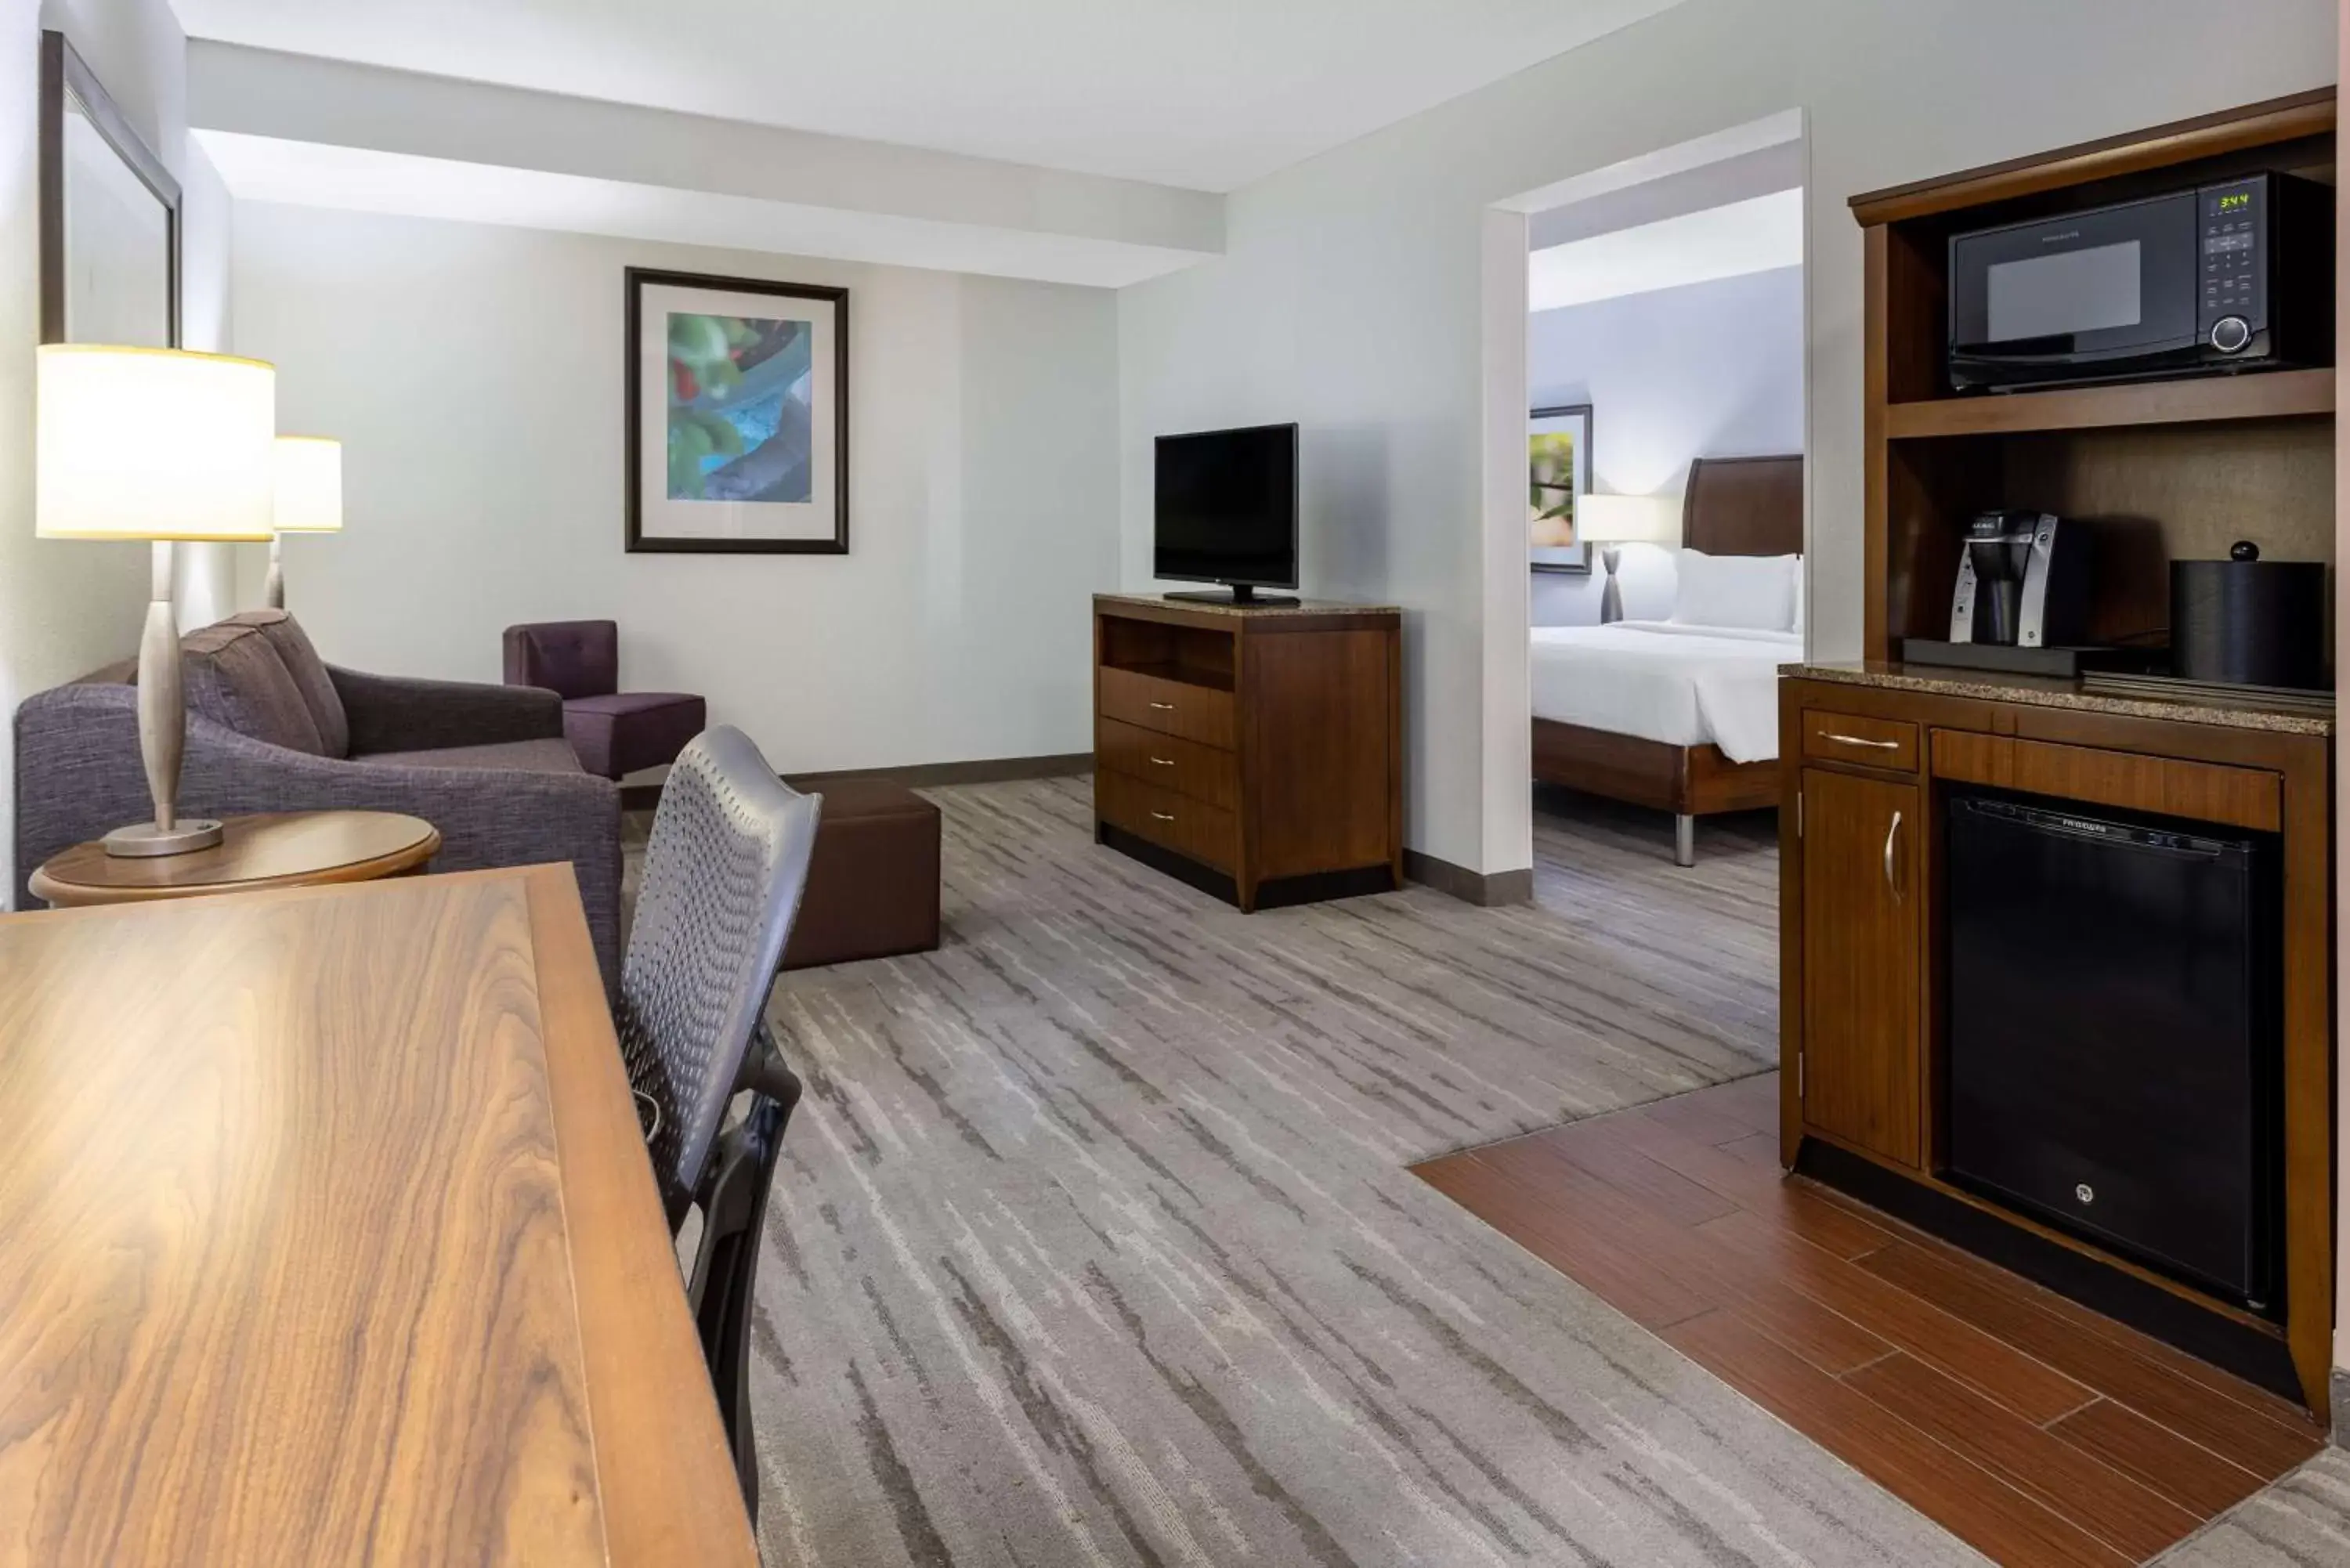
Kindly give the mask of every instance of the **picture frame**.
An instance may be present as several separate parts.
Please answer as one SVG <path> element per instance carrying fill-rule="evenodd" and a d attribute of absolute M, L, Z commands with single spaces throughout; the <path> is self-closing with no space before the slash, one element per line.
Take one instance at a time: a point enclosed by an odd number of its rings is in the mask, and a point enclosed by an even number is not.
<path fill-rule="evenodd" d="M 135 130 L 61 30 L 45 29 L 40 36 L 36 104 L 38 337 L 42 343 L 90 342 L 166 348 L 182 348 L 182 188 Z"/>
<path fill-rule="evenodd" d="M 629 266 L 624 273 L 625 547 L 628 553 L 758 554 L 847 554 L 849 540 L 849 296 L 847 288 Z"/>
<path fill-rule="evenodd" d="M 1586 404 L 1533 408 L 1529 420 L 1529 565 L 1534 572 L 1587 575 L 1592 571 L 1592 548 L 1574 535 L 1574 504 L 1592 490 L 1593 407 Z"/>

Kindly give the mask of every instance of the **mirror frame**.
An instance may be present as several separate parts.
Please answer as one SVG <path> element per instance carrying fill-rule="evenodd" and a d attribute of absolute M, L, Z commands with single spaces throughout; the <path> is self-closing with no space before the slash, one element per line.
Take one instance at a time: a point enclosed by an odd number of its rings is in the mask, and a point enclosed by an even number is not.
<path fill-rule="evenodd" d="M 101 137 L 164 208 L 166 231 L 167 348 L 182 347 L 182 191 L 177 181 L 134 129 L 61 31 L 45 28 L 41 35 L 38 100 L 38 240 L 40 283 L 39 342 L 68 342 L 64 165 L 66 99 L 71 95 Z"/>

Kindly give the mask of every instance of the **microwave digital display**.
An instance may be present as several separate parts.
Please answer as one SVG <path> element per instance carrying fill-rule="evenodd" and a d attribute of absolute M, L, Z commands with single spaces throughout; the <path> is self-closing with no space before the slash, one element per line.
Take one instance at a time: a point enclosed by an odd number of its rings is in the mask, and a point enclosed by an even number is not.
<path fill-rule="evenodd" d="M 2042 338 L 2136 325 L 2142 319 L 2142 244 L 2136 240 L 1996 264 L 1989 267 L 1985 277 L 1990 338 L 2002 342 Z"/>

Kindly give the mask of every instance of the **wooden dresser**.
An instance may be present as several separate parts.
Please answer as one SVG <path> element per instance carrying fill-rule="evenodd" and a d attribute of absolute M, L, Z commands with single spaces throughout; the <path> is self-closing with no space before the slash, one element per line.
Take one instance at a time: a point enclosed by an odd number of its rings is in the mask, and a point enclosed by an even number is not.
<path fill-rule="evenodd" d="M 1400 611 L 1394 607 L 1305 602 L 1285 606 L 1182 603 L 1150 597 L 1099 595 L 1095 598 L 1097 840 L 1247 909 L 1392 889 L 1402 885 Z"/>

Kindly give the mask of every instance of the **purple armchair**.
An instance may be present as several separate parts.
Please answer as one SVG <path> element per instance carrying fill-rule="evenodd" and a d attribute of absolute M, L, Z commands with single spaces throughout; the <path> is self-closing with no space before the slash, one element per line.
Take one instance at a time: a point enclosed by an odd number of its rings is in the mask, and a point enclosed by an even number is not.
<path fill-rule="evenodd" d="M 512 626 L 504 632 L 504 678 L 506 685 L 549 689 L 563 699 L 564 733 L 586 771 L 617 781 L 630 772 L 672 763 L 688 742 L 706 728 L 706 705 L 702 697 L 681 693 L 618 691 L 618 633 L 614 620 L 588 620 Z"/>

